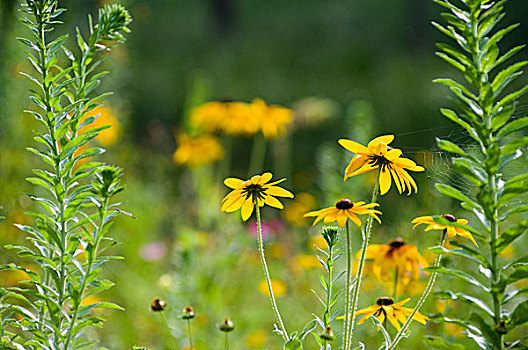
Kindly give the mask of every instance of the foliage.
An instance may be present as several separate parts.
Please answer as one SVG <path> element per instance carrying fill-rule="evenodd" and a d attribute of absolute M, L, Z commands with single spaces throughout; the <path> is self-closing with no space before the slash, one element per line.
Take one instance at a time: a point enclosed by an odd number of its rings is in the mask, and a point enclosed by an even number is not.
<path fill-rule="evenodd" d="M 519 214 L 527 211 L 526 205 L 518 205 L 519 200 L 528 193 L 527 174 L 522 174 L 509 178 L 504 174 L 505 169 L 522 155 L 528 142 L 525 131 L 528 126 L 528 117 L 514 118 L 518 99 L 528 91 L 528 85 L 515 89 L 513 83 L 522 73 L 522 69 L 528 61 L 510 62 L 511 58 L 525 46 L 517 46 L 505 52 L 499 49 L 499 44 L 506 35 L 516 28 L 517 23 L 500 29 L 499 24 L 504 17 L 504 7 L 507 1 L 463 0 L 457 5 L 446 0 L 435 1 L 447 11 L 441 15 L 448 25 L 433 23 L 440 31 L 454 41 L 457 45 L 439 44 L 438 55 L 463 74 L 464 81 L 447 78 L 437 79 L 436 82 L 446 85 L 456 98 L 458 110 L 442 109 L 443 115 L 463 128 L 476 144 L 478 152 L 469 152 L 462 146 L 446 140 L 438 140 L 439 147 L 457 156 L 453 159 L 453 170 L 478 189 L 474 193 L 467 195 L 460 189 L 445 185 L 436 186 L 440 192 L 461 202 L 463 208 L 473 213 L 480 222 L 480 245 L 489 244 L 489 250 L 471 248 L 460 244 L 457 254 L 478 265 L 463 272 L 446 266 L 437 272 L 461 278 L 477 287 L 469 294 L 448 291 L 447 297 L 451 299 L 467 300 L 474 310 L 467 315 L 458 315 L 468 334 L 481 349 L 503 349 L 516 347 L 522 339 L 508 337 L 512 331 L 526 323 L 526 318 L 519 316 L 525 312 L 527 301 L 514 296 L 521 295 L 516 283 L 527 277 L 523 270 L 525 257 L 521 257 L 517 266 L 515 261 L 502 263 L 499 256 L 513 241 L 520 238 L 528 228 L 526 220 L 518 222 Z M 482 295 L 491 297 L 479 297 L 476 293 L 480 288 Z M 430 341 L 441 344 L 440 339 Z"/>
<path fill-rule="evenodd" d="M 94 301 L 97 294 L 111 287 L 114 283 L 99 276 L 105 263 L 119 257 L 105 256 L 105 251 L 116 243 L 107 235 L 113 218 L 119 211 L 111 199 L 124 188 L 120 183 L 121 169 L 96 162 L 90 162 L 89 158 L 103 153 L 104 149 L 90 146 L 89 142 L 108 126 L 97 127 L 80 132 L 81 128 L 92 123 L 97 118 L 88 114 L 106 94 L 94 93 L 106 72 L 95 72 L 103 57 L 97 53 L 109 50 L 108 42 L 123 42 L 130 18 L 126 10 L 118 5 L 106 6 L 100 9 L 97 24 L 89 17 L 89 37 L 85 42 L 79 29 L 75 35 L 78 48 L 76 53 L 64 47 L 69 35 L 63 35 L 49 41 L 50 33 L 59 22 L 58 17 L 66 10 L 59 7 L 57 0 L 27 0 L 22 9 L 28 15 L 22 21 L 34 35 L 33 39 L 19 38 L 30 50 L 27 55 L 34 69 L 34 74 L 23 73 L 38 87 L 31 91 L 30 99 L 41 111 L 28 111 L 41 125 L 43 132 L 35 132 L 35 140 L 40 146 L 27 149 L 38 156 L 45 166 L 32 170 L 36 176 L 26 179 L 38 188 L 38 194 L 27 194 L 28 198 L 39 206 L 39 211 L 27 213 L 34 218 L 34 225 L 16 225 L 28 235 L 29 246 L 9 246 L 21 257 L 38 264 L 39 268 L 30 269 L 13 263 L 1 266 L 1 270 L 17 270 L 27 275 L 26 283 L 2 291 L 2 333 L 8 336 L 1 341 L 17 348 L 32 349 L 63 349 L 86 348 L 95 341 L 82 336 L 88 326 L 100 326 L 103 320 L 92 312 L 95 308 L 122 309 L 118 305 L 108 302 Z M 64 65 L 59 57 L 62 51 L 69 60 L 69 64 Z"/>

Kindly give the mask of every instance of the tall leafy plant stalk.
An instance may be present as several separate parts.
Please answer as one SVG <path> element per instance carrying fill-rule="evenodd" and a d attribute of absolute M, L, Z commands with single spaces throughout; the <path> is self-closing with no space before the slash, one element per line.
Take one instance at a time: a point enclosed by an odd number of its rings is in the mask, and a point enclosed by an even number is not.
<path fill-rule="evenodd" d="M 68 349 L 85 348 L 94 341 L 83 338 L 84 329 L 89 326 L 100 325 L 103 320 L 90 314 L 94 308 L 121 308 L 117 305 L 106 302 L 89 303 L 87 298 L 111 287 L 114 283 L 99 278 L 102 265 L 115 257 L 102 255 L 116 243 L 107 236 L 113 216 L 120 211 L 111 199 L 124 188 L 120 183 L 121 170 L 115 167 L 88 161 L 90 157 L 103 153 L 104 149 L 91 146 L 88 142 L 109 126 L 93 128 L 80 132 L 81 128 L 91 125 L 96 117 L 89 113 L 106 94 L 94 93 L 106 72 L 96 73 L 95 69 L 101 62 L 105 52 L 110 50 L 110 43 L 123 41 L 131 19 L 127 11 L 120 6 L 113 5 L 100 8 L 96 24 L 89 16 L 89 35 L 86 41 L 78 28 L 76 33 L 77 51 L 65 48 L 68 34 L 50 40 L 51 33 L 65 9 L 59 8 L 57 0 L 28 0 L 21 6 L 27 16 L 22 20 L 33 34 L 33 39 L 19 38 L 29 49 L 28 58 L 34 69 L 34 74 L 24 74 L 37 86 L 29 98 L 39 109 L 30 112 L 42 125 L 42 131 L 34 135 L 39 147 L 28 149 L 43 161 L 43 168 L 32 170 L 36 177 L 28 178 L 29 182 L 39 187 L 41 194 L 27 196 L 39 205 L 40 211 L 28 213 L 36 219 L 33 226 L 16 225 L 28 234 L 29 246 L 10 247 L 17 250 L 20 257 L 31 259 L 41 268 L 35 272 L 12 263 L 1 268 L 25 271 L 29 280 L 22 286 L 4 291 L 4 297 L 14 304 L 11 309 L 9 327 L 2 329 L 11 343 L 26 349 Z"/>
<path fill-rule="evenodd" d="M 507 1 L 473 0 L 460 0 L 455 4 L 446 0 L 436 0 L 447 11 L 442 16 L 449 25 L 433 24 L 443 33 L 454 41 L 456 45 L 440 44 L 438 55 L 462 73 L 466 81 L 459 81 L 449 78 L 435 80 L 449 87 L 456 98 L 459 110 L 442 109 L 443 115 L 463 128 L 478 146 L 476 153 L 468 153 L 463 147 L 445 140 L 438 140 L 440 148 L 457 155 L 453 160 L 453 170 L 477 188 L 475 193 L 468 195 L 450 185 L 436 185 L 440 192 L 461 202 L 461 206 L 474 214 L 481 224 L 480 248 L 476 249 L 458 244 L 457 251 L 478 265 L 478 269 L 469 269 L 466 273 L 448 268 L 439 271 L 464 279 L 483 291 L 488 298 L 481 299 L 474 295 L 452 292 L 445 293 L 445 297 L 467 301 L 474 308 L 468 317 L 459 321 L 467 328 L 467 334 L 483 349 L 500 349 L 511 348 L 520 343 L 520 339 L 507 339 L 510 332 L 528 321 L 528 300 L 519 298 L 523 294 L 511 284 L 528 277 L 527 256 L 504 264 L 499 258 L 501 252 L 528 230 L 528 220 L 519 220 L 519 214 L 527 212 L 528 206 L 518 199 L 528 192 L 528 173 L 509 178 L 504 175 L 505 168 L 521 156 L 528 141 L 525 130 L 528 126 L 528 117 L 513 118 L 518 99 L 528 91 L 528 85 L 516 90 L 511 88 L 511 83 L 522 74 L 521 70 L 528 62 L 505 63 L 525 46 L 517 46 L 504 53 L 499 50 L 498 44 L 504 36 L 516 28 L 516 24 L 501 29 L 497 28 L 504 15 L 504 6 Z"/>

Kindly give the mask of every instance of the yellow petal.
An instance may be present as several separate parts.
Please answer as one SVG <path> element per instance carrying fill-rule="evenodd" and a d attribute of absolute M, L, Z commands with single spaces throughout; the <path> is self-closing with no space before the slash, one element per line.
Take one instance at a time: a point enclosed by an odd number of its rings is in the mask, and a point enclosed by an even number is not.
<path fill-rule="evenodd" d="M 344 227 L 348 218 L 346 212 L 347 211 L 340 212 L 342 211 L 340 211 L 337 217 L 337 220 L 338 226 L 343 227 Z"/>
<path fill-rule="evenodd" d="M 279 209 L 283 209 L 283 206 L 281 202 L 275 198 L 271 196 L 266 196 L 265 199 L 265 204 Z"/>
<path fill-rule="evenodd" d="M 236 200 L 225 202 L 221 210 L 226 212 L 228 213 L 233 212 L 241 208 L 245 201 L 246 200 L 242 197 L 238 198 L 236 198 Z"/>
<path fill-rule="evenodd" d="M 291 192 L 283 188 L 276 186 L 272 186 L 267 188 L 266 189 L 266 194 L 269 195 L 273 196 L 284 197 L 293 198 L 294 196 Z"/>
<path fill-rule="evenodd" d="M 246 200 L 242 206 L 241 214 L 243 221 L 247 221 L 251 215 L 253 211 L 254 205 L 253 201 L 249 200 Z"/>
<path fill-rule="evenodd" d="M 376 140 L 377 140 L 384 143 L 388 145 L 389 144 L 394 140 L 394 135 L 390 135 L 390 134 L 388 135 L 383 135 L 376 138 Z"/>
<path fill-rule="evenodd" d="M 358 153 L 366 154 L 370 153 L 367 147 L 364 146 L 354 141 L 346 139 L 341 139 L 337 141 L 340 145 L 349 151 L 357 154 Z"/>
<path fill-rule="evenodd" d="M 380 194 L 382 195 L 386 194 L 389 190 L 391 186 L 391 177 L 389 172 L 385 166 L 381 171 L 379 177 Z"/>
<path fill-rule="evenodd" d="M 271 180 L 273 176 L 272 173 L 268 172 L 265 173 L 261 175 L 260 184 L 265 184 Z"/>
<path fill-rule="evenodd" d="M 227 178 L 223 181 L 226 186 L 231 188 L 234 189 L 238 188 L 244 181 L 240 179 L 236 178 Z"/>
<path fill-rule="evenodd" d="M 361 227 L 362 224 L 360 219 L 350 210 L 346 210 L 346 213 L 348 217 L 353 222 L 359 227 Z"/>

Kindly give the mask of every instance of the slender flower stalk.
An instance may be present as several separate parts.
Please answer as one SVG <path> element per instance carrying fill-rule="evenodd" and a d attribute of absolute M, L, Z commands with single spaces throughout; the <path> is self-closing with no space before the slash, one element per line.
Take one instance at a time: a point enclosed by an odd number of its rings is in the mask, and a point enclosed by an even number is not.
<path fill-rule="evenodd" d="M 187 328 L 189 341 L 190 347 L 191 350 L 193 349 L 192 331 L 191 327 L 191 323 L 190 319 L 187 319 Z"/>
<path fill-rule="evenodd" d="M 395 349 L 399 342 L 404 336 L 412 320 L 415 315 L 421 308 L 425 302 L 431 291 L 434 285 L 438 273 L 435 271 L 433 271 L 430 277 L 427 285 L 424 291 L 416 305 L 413 311 L 405 323 L 399 331 L 390 345 L 387 350 L 391 350 Z M 438 254 L 433 265 L 433 270 L 439 268 L 442 258 L 442 254 Z M 443 229 L 441 238 L 439 246 L 443 247 L 447 232 L 447 229 Z"/>
<path fill-rule="evenodd" d="M 393 292 L 393 299 L 396 300 L 397 298 L 398 279 L 399 270 L 398 266 L 396 266 L 394 274 Z"/>
<path fill-rule="evenodd" d="M 346 306 L 345 310 L 351 310 L 351 320 L 349 325 L 348 338 L 346 342 L 349 346 L 344 349 L 349 350 L 352 339 L 354 328 L 355 314 L 358 304 L 361 281 L 362 276 L 365 262 L 365 258 L 371 234 L 372 230 L 372 222 L 373 224 L 372 216 L 369 216 L 366 222 L 364 232 L 362 229 L 362 237 L 363 237 L 361 257 L 360 257 L 358 269 L 355 280 L 355 285 L 353 289 L 352 299 L 351 304 Z M 377 180 L 375 184 L 372 195 L 371 203 L 376 203 L 377 197 L 379 190 L 379 175 L 378 173 Z"/>
<path fill-rule="evenodd" d="M 351 320 L 350 309 L 351 302 L 352 276 L 352 262 L 351 264 L 352 256 L 352 251 L 351 236 L 348 221 L 347 220 L 346 227 L 347 260 L 346 284 L 345 295 L 345 319 L 343 331 L 343 335 L 344 349 L 349 349 L 348 339 L 349 340 L 348 334 L 349 330 L 349 324 Z"/>
<path fill-rule="evenodd" d="M 269 272 L 264 253 L 264 249 L 262 235 L 261 219 L 260 214 L 260 210 L 259 206 L 255 203 L 256 214 L 257 220 L 258 242 L 258 249 L 265 278 L 268 288 L 271 307 L 277 321 L 277 324 L 281 332 L 282 337 L 286 343 L 288 340 L 288 335 L 277 306 L 272 287 L 271 280 Z"/>

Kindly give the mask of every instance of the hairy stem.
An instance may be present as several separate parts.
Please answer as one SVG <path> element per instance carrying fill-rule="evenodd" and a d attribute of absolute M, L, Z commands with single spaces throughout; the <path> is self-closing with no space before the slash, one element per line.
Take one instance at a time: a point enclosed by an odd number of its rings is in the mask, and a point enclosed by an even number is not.
<path fill-rule="evenodd" d="M 438 272 L 433 271 L 430 277 L 427 285 L 424 291 L 416 305 L 411 314 L 407 319 L 405 323 L 397 334 L 387 350 L 391 350 L 395 349 L 397 345 L 401 340 L 404 336 L 413 319 L 414 315 L 418 312 L 423 305 L 430 293 L 433 287 L 437 277 Z M 437 268 L 440 267 L 441 260 L 442 258 L 442 254 L 438 254 L 433 265 L 433 268 Z M 444 243 L 447 231 L 447 229 L 444 229 L 441 237 L 439 246 L 442 247 Z"/>
<path fill-rule="evenodd" d="M 362 275 L 366 258 L 366 253 L 371 235 L 372 230 L 373 218 L 372 216 L 369 216 L 366 223 L 365 228 L 363 235 L 363 240 L 361 250 L 361 257 L 360 257 L 358 269 L 355 280 L 355 285 L 353 290 L 352 303 L 352 308 L 350 312 L 351 316 L 351 321 L 349 326 L 350 330 L 348 335 L 350 340 L 347 342 L 350 346 L 352 340 L 354 328 L 355 314 L 358 304 L 360 287 L 361 283 Z M 372 193 L 371 204 L 376 202 L 379 189 L 379 170 L 378 172 L 374 188 Z"/>
<path fill-rule="evenodd" d="M 352 252 L 351 235 L 348 221 L 347 219 L 346 226 L 346 233 L 347 255 L 347 269 L 346 278 L 345 301 L 345 321 L 343 327 L 343 349 L 348 350 L 350 347 L 348 333 L 349 335 L 349 329 L 351 317 L 350 312 L 351 305 L 352 273 Z"/>
<path fill-rule="evenodd" d="M 289 340 L 289 337 L 283 322 L 276 303 L 273 291 L 269 272 L 267 264 L 265 259 L 261 224 L 260 209 L 257 203 L 255 203 L 256 214 L 257 218 L 258 242 L 258 249 L 265 278 L 268 288 L 271 307 L 276 319 L 283 338 L 285 342 Z"/>

